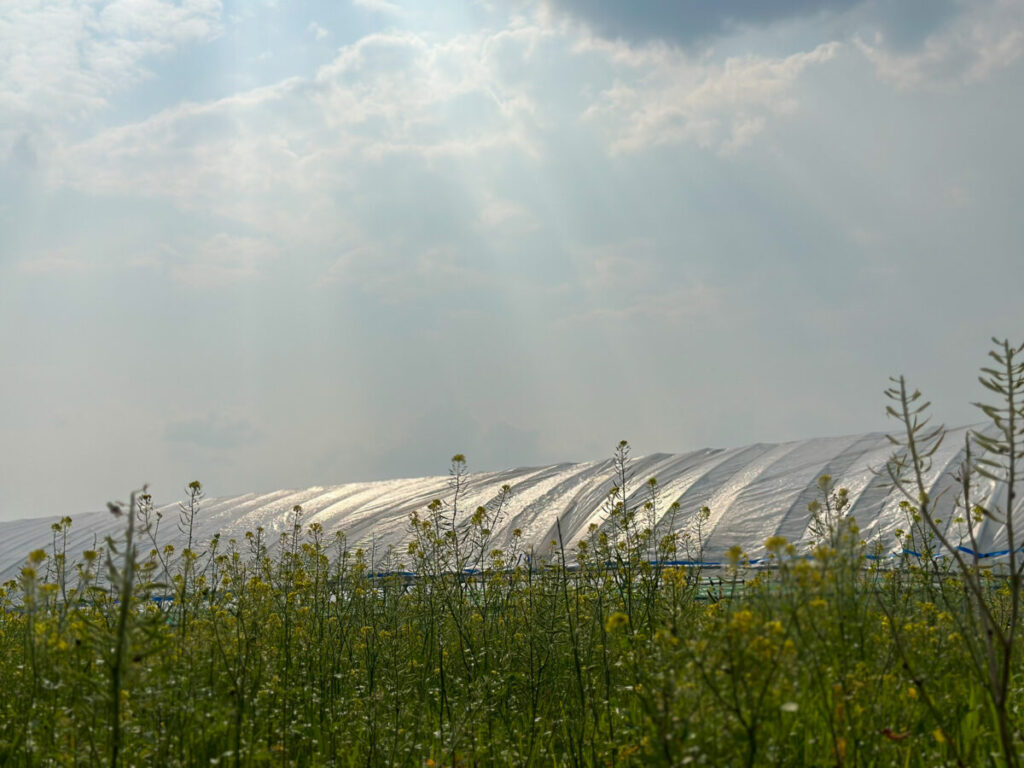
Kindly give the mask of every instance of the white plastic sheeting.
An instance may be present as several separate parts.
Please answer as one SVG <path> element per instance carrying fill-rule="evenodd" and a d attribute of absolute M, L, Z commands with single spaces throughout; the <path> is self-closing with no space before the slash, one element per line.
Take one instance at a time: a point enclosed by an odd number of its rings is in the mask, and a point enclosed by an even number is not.
<path fill-rule="evenodd" d="M 679 502 L 674 529 L 694 532 L 698 510 L 707 505 L 712 513 L 705 525 L 705 561 L 721 560 L 728 549 L 737 544 L 754 559 L 763 553 L 763 541 L 778 534 L 793 542 L 808 541 L 808 503 L 820 495 L 816 480 L 825 473 L 850 493 L 849 513 L 857 519 L 865 539 L 881 542 L 889 553 L 901 549 L 893 531 L 909 528 L 905 512 L 899 509 L 900 493 L 890 488 L 883 467 L 893 448 L 883 432 L 776 444 L 758 444 L 732 449 L 709 449 L 683 454 L 656 454 L 629 460 L 632 477 L 630 504 L 646 499 L 645 480 L 658 478 L 660 512 Z M 304 526 L 317 521 L 329 533 L 345 531 L 349 543 L 383 555 L 391 545 L 399 555 L 407 550 L 410 514 L 437 499 L 450 499 L 449 477 L 443 476 L 348 484 L 204 500 L 194 528 L 199 549 L 220 532 L 224 543 L 234 537 L 245 550 L 244 533 L 262 526 L 270 546 L 290 527 L 293 506 L 302 505 Z M 585 535 L 591 523 L 604 524 L 613 465 L 611 459 L 578 464 L 564 464 L 469 475 L 460 502 L 461 522 L 466 525 L 473 509 L 494 501 L 505 483 L 514 491 L 494 532 L 494 546 L 504 546 L 516 528 L 522 530 L 523 547 L 544 556 L 557 536 L 557 520 L 568 548 Z M 933 460 L 927 479 L 936 514 L 948 528 L 952 542 L 969 544 L 954 522 L 953 505 L 959 490 L 952 476 L 963 460 L 964 441 L 969 428 L 950 430 Z M 31 549 L 51 547 L 53 517 L 0 522 L 0 581 L 15 577 Z M 74 515 L 67 552 L 75 558 L 124 526 L 107 511 Z M 990 553 L 1006 549 L 1005 527 L 987 520 L 976 530 L 979 552 Z M 163 506 L 159 542 L 184 546 L 177 526 L 178 504 Z M 984 505 L 1006 504 L 1006 488 L 991 482 L 978 483 L 972 502 Z M 1023 499 L 1015 509 L 1015 521 L 1024 517 Z"/>

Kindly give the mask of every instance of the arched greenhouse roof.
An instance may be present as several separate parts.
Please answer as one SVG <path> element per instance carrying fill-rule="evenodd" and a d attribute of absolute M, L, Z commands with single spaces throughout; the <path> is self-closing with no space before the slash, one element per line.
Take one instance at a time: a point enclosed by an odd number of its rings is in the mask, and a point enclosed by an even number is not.
<path fill-rule="evenodd" d="M 902 551 L 894 531 L 908 528 L 907 513 L 898 507 L 902 497 L 882 470 L 894 447 L 883 432 L 773 444 L 761 443 L 730 449 L 708 449 L 680 454 L 655 454 L 629 459 L 629 505 L 646 501 L 646 479 L 657 477 L 659 530 L 689 534 L 693 552 L 700 508 L 709 507 L 711 516 L 703 523 L 704 561 L 720 561 L 731 547 L 739 546 L 753 558 L 763 556 L 766 539 L 779 535 L 794 543 L 810 541 L 808 504 L 821 495 L 817 481 L 823 475 L 831 475 L 835 487 L 849 489 L 848 513 L 857 519 L 863 539 L 880 542 L 887 553 Z M 224 545 L 234 537 L 245 550 L 244 533 L 263 527 L 269 546 L 291 527 L 293 506 L 302 505 L 302 524 L 319 523 L 328 534 L 343 530 L 351 547 L 360 546 L 381 565 L 390 547 L 397 565 L 410 540 L 409 517 L 436 499 L 450 499 L 449 476 L 353 483 L 204 499 L 196 523 L 194 538 L 203 547 L 219 532 Z M 613 483 L 613 460 L 604 460 L 468 474 L 459 502 L 461 524 L 467 524 L 472 509 L 493 502 L 507 483 L 513 491 L 493 532 L 495 548 L 508 544 L 515 529 L 521 530 L 520 548 L 544 556 L 560 530 L 568 549 L 585 536 L 591 525 L 604 526 L 608 513 L 607 494 Z M 933 458 L 926 480 L 935 511 L 953 544 L 969 545 L 965 526 L 955 523 L 954 505 L 959 491 L 954 475 L 963 461 L 968 427 L 950 430 Z M 30 550 L 51 547 L 53 517 L 0 522 L 0 580 L 16 577 Z M 107 511 L 74 515 L 68 541 L 68 557 L 74 557 L 124 526 Z M 976 528 L 977 548 L 982 554 L 997 554 L 1007 549 L 1005 526 L 988 518 Z M 184 547 L 177 523 L 178 503 L 160 506 L 159 543 Z M 1005 485 L 987 480 L 978 482 L 972 503 L 1003 508 L 1007 497 Z M 1021 520 L 1024 498 L 1017 501 L 1014 519 Z"/>

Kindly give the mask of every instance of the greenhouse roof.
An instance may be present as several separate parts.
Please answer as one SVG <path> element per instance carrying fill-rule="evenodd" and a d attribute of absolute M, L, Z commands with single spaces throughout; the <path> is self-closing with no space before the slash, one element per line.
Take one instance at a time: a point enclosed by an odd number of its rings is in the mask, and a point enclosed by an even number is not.
<path fill-rule="evenodd" d="M 864 540 L 881 543 L 886 553 L 903 551 L 895 531 L 908 529 L 907 512 L 898 506 L 902 497 L 882 470 L 894 447 L 883 432 L 773 444 L 761 443 L 730 449 L 707 449 L 681 454 L 653 454 L 628 460 L 630 507 L 647 501 L 647 478 L 657 477 L 658 501 L 656 510 L 661 530 L 690 534 L 690 553 L 697 553 L 696 536 L 700 508 L 709 507 L 711 516 L 701 522 L 704 560 L 719 560 L 735 545 L 755 559 L 764 555 L 764 541 L 778 535 L 794 543 L 811 542 L 809 503 L 822 497 L 817 478 L 830 474 L 835 487 L 848 489 L 848 514 L 856 518 Z M 442 476 L 354 483 L 202 500 L 193 538 L 204 547 L 219 532 L 224 546 L 233 537 L 245 548 L 244 533 L 262 527 L 269 546 L 292 527 L 293 507 L 301 505 L 303 525 L 319 523 L 328 534 L 342 530 L 350 546 L 361 546 L 378 566 L 392 548 L 391 564 L 398 568 L 410 538 L 410 514 L 423 510 L 433 500 L 451 501 L 450 477 Z M 475 507 L 492 504 L 507 483 L 513 490 L 493 531 L 493 547 L 506 546 L 518 528 L 520 549 L 545 556 L 560 533 L 569 549 L 594 526 L 603 527 L 609 515 L 608 493 L 613 484 L 613 459 L 469 474 L 460 495 L 456 522 L 466 526 Z M 951 429 L 932 459 L 926 480 L 934 511 L 951 542 L 969 547 L 966 527 L 955 522 L 954 505 L 960 488 L 953 477 L 963 460 L 967 428 Z M 31 550 L 51 547 L 55 517 L 0 522 L 0 579 L 14 578 Z M 68 556 L 72 558 L 123 527 L 123 522 L 104 510 L 74 516 L 68 540 Z M 981 553 L 1000 553 L 1006 549 L 1005 526 L 988 518 L 976 528 L 977 548 Z M 177 502 L 160 507 L 159 543 L 182 547 Z M 1006 486 L 987 480 L 978 483 L 971 504 L 1006 505 Z M 1017 504 L 1016 518 L 1024 511 L 1024 499 Z"/>

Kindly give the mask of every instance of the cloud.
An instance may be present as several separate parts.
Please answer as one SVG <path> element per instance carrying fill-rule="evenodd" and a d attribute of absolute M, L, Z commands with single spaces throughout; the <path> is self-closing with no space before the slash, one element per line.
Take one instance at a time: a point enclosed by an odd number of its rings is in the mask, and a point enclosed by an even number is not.
<path fill-rule="evenodd" d="M 694 60 L 681 49 L 656 42 L 639 46 L 589 37 L 576 45 L 576 52 L 602 55 L 615 67 L 619 77 L 586 111 L 583 117 L 598 124 L 608 137 L 612 154 L 625 154 L 657 146 L 686 142 L 727 154 L 747 146 L 766 124 L 768 118 L 793 111 L 797 103 L 794 93 L 796 82 L 805 69 L 832 60 L 840 48 L 840 42 L 823 43 L 812 50 L 783 57 L 733 56 L 719 64 L 705 58 Z"/>
<path fill-rule="evenodd" d="M 961 4 L 962 11 L 942 27 L 926 37 L 920 45 L 908 51 L 892 47 L 883 32 L 879 31 L 869 40 L 858 37 L 856 41 L 858 47 L 873 65 L 879 78 L 902 90 L 919 89 L 942 89 L 968 85 L 984 80 L 999 70 L 1008 67 L 1024 53 L 1024 2 L 1020 0 L 988 0 L 981 2 Z"/>
<path fill-rule="evenodd" d="M 701 0 L 637 0 L 628 4 L 610 0 L 548 0 L 550 11 L 584 23 L 594 37 L 636 46 L 658 42 L 699 51 L 721 39 L 784 21 L 805 20 L 804 29 L 817 29 L 835 39 L 854 41 L 875 67 L 879 77 L 901 89 L 950 87 L 978 82 L 1014 62 L 1024 51 L 1024 2 L 1020 0 L 848 0 L 784 0 L 775 3 L 756 0 L 723 0 L 714 3 Z"/>
<path fill-rule="evenodd" d="M 617 0 L 549 0 L 553 11 L 566 13 L 586 24 L 600 37 L 637 42 L 663 40 L 685 45 L 701 42 L 751 26 L 762 26 L 790 18 L 840 11 L 862 4 L 864 0 L 744 0 L 634 0 L 628 3 Z"/>
<path fill-rule="evenodd" d="M 0 17 L 0 114 L 0 143 L 25 130 L 37 130 L 41 126 L 73 124 L 89 117 L 107 105 L 108 97 L 149 76 L 144 64 L 151 57 L 197 41 L 209 40 L 220 34 L 221 0 L 129 0 L 65 2 L 33 2 L 29 0 L 8 0 Z"/>
<path fill-rule="evenodd" d="M 169 199 L 184 210 L 209 211 L 281 237 L 308 237 L 309 222 L 343 220 L 332 198 L 341 190 L 354 188 L 365 168 L 392 156 L 408 156 L 428 163 L 447 158 L 468 158 L 497 151 L 534 152 L 534 106 L 524 86 L 506 83 L 500 76 L 493 48 L 496 35 L 482 33 L 434 42 L 413 34 L 374 34 L 341 48 L 334 60 L 309 78 L 295 77 L 218 100 L 178 105 L 140 122 L 108 129 L 81 143 L 55 153 L 53 183 L 100 194 L 127 195 Z"/>
<path fill-rule="evenodd" d="M 400 5 L 384 0 L 352 0 L 352 5 L 363 10 L 390 16 L 400 16 L 404 14 L 403 10 Z"/>
<path fill-rule="evenodd" d="M 535 231 L 540 228 L 540 221 L 527 207 L 515 201 L 503 199 L 484 193 L 478 217 L 478 227 L 487 234 L 498 233 L 517 236 Z"/>
<path fill-rule="evenodd" d="M 314 21 L 309 24 L 307 30 L 314 36 L 315 40 L 319 42 L 330 36 L 330 32 L 318 23 Z"/>
<path fill-rule="evenodd" d="M 708 55 L 693 59 L 680 48 L 660 43 L 633 44 L 605 40 L 573 27 L 552 23 L 541 15 L 511 20 L 506 28 L 437 39 L 409 32 L 372 34 L 339 49 L 334 59 L 310 77 L 295 77 L 216 100 L 178 105 L 142 121 L 107 129 L 78 144 L 57 148 L 51 155 L 52 183 L 98 194 L 141 196 L 171 200 L 180 210 L 210 213 L 290 241 L 355 248 L 361 245 L 360 222 L 333 204 L 337 194 L 357 194 L 381 162 L 400 155 L 425 165 L 462 159 L 516 155 L 534 159 L 543 156 L 545 131 L 577 116 L 531 71 L 532 62 L 571 61 L 572 53 L 594 56 L 611 66 L 615 80 L 578 108 L 618 155 L 683 140 L 722 153 L 737 152 L 752 142 L 772 118 L 794 108 L 796 83 L 803 70 L 831 59 L 839 48 L 835 42 L 783 57 L 744 56 L 715 61 Z M 493 204 L 479 216 L 484 226 L 512 222 L 511 208 Z M 585 80 L 562 84 L 586 94 L 591 87 Z"/>

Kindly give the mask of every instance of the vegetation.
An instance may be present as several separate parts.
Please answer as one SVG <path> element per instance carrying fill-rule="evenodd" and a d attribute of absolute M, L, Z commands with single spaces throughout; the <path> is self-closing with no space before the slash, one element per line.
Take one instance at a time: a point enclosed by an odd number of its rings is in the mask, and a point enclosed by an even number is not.
<path fill-rule="evenodd" d="M 382 574 L 371 569 L 367 553 L 294 513 L 291 533 L 271 543 L 260 528 L 238 541 L 191 542 L 183 552 L 155 546 L 160 519 L 144 491 L 110 510 L 125 519 L 125 535 L 72 560 L 65 544 L 70 518 L 54 525 L 54 548 L 32 552 L 19 580 L 5 585 L 0 600 L 0 763 L 9 765 L 573 765 L 819 765 L 854 766 L 1019 765 L 1022 667 L 1019 616 L 1023 564 L 1012 520 L 1024 424 L 1024 349 L 1002 343 L 983 379 L 999 404 L 982 406 L 999 435 L 974 438 L 961 468 L 957 523 L 970 533 L 986 517 L 1005 523 L 1011 554 L 998 568 L 987 568 L 946 539 L 923 479 L 943 430 L 927 425 L 926 405 L 898 378 L 889 394 L 900 427 L 885 474 L 906 495 L 903 546 L 921 556 L 877 557 L 848 515 L 848 494 L 825 475 L 809 511 L 812 547 L 769 538 L 770 567 L 753 569 L 739 550 L 720 571 L 667 563 L 702 559 L 704 510 L 663 509 L 656 478 L 633 494 L 626 442 L 619 444 L 607 499 L 607 523 L 571 549 L 557 538 L 544 553 L 523 553 L 518 536 L 499 550 L 491 535 L 514 489 L 506 488 L 487 508 L 462 509 L 466 457 L 452 458 L 450 494 L 411 519 L 412 544 Z M 1008 483 L 1002 507 L 983 508 L 971 501 L 977 479 Z M 184 537 L 201 511 L 202 487 L 192 482 L 179 522 Z M 676 533 L 682 515 L 695 515 L 697 533 L 689 538 Z"/>

